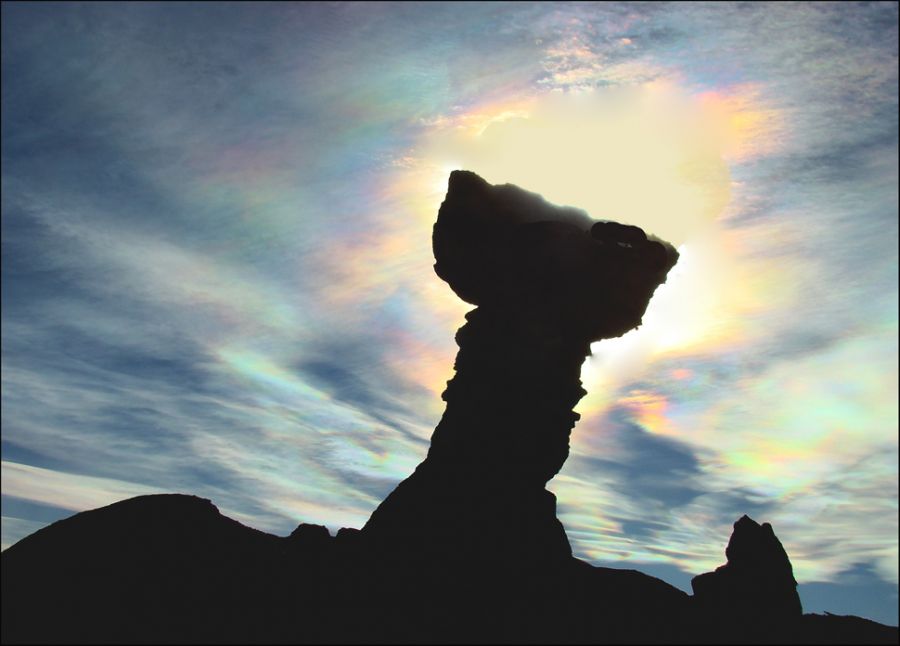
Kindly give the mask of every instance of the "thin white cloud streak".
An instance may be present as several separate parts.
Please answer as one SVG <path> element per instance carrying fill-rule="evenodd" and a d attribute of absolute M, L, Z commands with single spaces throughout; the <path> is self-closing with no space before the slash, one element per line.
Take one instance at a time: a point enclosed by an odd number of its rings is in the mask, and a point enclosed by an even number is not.
<path fill-rule="evenodd" d="M 4 494 L 60 508 L 79 511 L 105 506 L 131 497 L 165 492 L 158 488 L 116 479 L 72 474 L 3 460 L 2 465 L 3 490 Z"/>
<path fill-rule="evenodd" d="M 30 535 L 46 526 L 45 522 L 27 520 L 3 515 L 0 519 L 0 527 L 2 527 L 2 538 L 0 538 L 0 550 L 4 550 L 13 544 L 25 537 Z"/>

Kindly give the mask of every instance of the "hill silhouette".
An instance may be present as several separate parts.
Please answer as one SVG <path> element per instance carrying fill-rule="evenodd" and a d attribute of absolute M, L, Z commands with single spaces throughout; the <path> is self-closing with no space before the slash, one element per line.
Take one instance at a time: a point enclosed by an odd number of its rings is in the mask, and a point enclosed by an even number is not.
<path fill-rule="evenodd" d="M 269 535 L 222 516 L 209 500 L 176 494 L 137 497 L 59 521 L 18 542 L 2 554 L 2 642 L 13 643 L 898 643 L 897 629 L 856 617 L 803 614 L 789 558 L 770 526 L 742 516 L 735 524 L 722 567 L 693 579 L 694 596 L 638 571 L 594 567 L 574 557 L 547 484 L 568 457 L 570 434 L 579 416 L 571 410 L 585 393 L 578 376 L 592 341 L 619 336 L 639 325 L 653 293 L 679 259 L 674 247 L 632 226 L 593 220 L 581 210 L 550 205 L 539 196 L 510 185 L 492 186 L 472 172 L 454 171 L 434 229 L 435 270 L 461 298 L 476 306 L 457 335 L 456 373 L 443 395 L 447 408 L 434 433 L 427 457 L 379 506 L 362 529 L 342 529 L 333 538 L 323 526 L 301 524 L 288 538 Z"/>

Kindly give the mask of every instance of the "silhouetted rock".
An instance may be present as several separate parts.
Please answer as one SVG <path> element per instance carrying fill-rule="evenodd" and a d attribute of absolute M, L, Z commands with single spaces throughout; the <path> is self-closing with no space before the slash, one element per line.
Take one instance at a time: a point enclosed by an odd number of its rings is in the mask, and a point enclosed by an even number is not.
<path fill-rule="evenodd" d="M 331 544 L 332 538 L 327 527 L 321 525 L 302 523 L 289 536 L 292 542 L 300 546 L 312 549 L 323 549 Z"/>
<path fill-rule="evenodd" d="M 620 335 L 639 324 L 651 297 L 679 256 L 671 245 L 649 240 L 640 228 L 594 221 L 580 209 L 553 206 L 538 195 L 510 185 L 492 186 L 472 172 L 454 171 L 433 231 L 435 270 L 459 296 L 479 307 L 466 315 L 466 323 L 457 333 L 456 374 L 444 392 L 447 409 L 434 433 L 426 460 L 376 510 L 362 531 L 367 540 L 395 549 L 402 544 L 406 553 L 427 552 L 426 558 L 453 558 L 459 566 L 503 554 L 513 562 L 527 561 L 531 567 L 554 566 L 572 556 L 562 524 L 556 519 L 556 499 L 544 486 L 558 472 L 568 456 L 570 431 L 579 417 L 572 409 L 585 393 L 578 376 L 592 341 Z M 591 233 L 604 226 L 602 239 Z M 667 261 L 660 266 L 660 248 Z"/>
<path fill-rule="evenodd" d="M 278 574 L 279 549 L 284 540 L 244 526 L 221 515 L 210 500 L 175 494 L 137 497 L 61 520 L 16 543 L 2 553 L 2 642 L 93 643 L 242 640 L 253 638 L 249 626 L 259 621 L 271 621 L 271 579 Z"/>
<path fill-rule="evenodd" d="M 640 572 L 595 567 L 572 557 L 566 534 L 555 513 L 555 497 L 544 487 L 567 459 L 570 431 L 579 416 L 571 410 L 584 393 L 578 375 L 591 341 L 620 335 L 639 324 L 651 296 L 678 258 L 674 249 L 633 226 L 591 220 L 582 210 L 552 206 L 536 195 L 511 186 L 491 186 L 472 172 L 454 172 L 434 230 L 435 271 L 464 299 L 478 306 L 457 334 L 456 374 L 442 396 L 448 404 L 425 461 L 378 507 L 362 531 L 344 527 L 332 539 L 326 527 L 301 523 L 288 538 L 270 536 L 222 516 L 210 501 L 183 495 L 141 496 L 51 524 L 2 553 L 2 643 L 898 643 L 898 630 L 854 617 L 802 615 L 790 563 L 769 525 L 740 519 L 726 551 L 729 564 L 694 580 L 695 597 Z"/>
<path fill-rule="evenodd" d="M 742 633 L 765 631 L 803 614 L 790 560 L 769 523 L 759 524 L 745 515 L 736 522 L 726 550 L 727 563 L 714 571 L 697 576 L 691 582 L 697 604 L 704 615 L 717 618 L 717 623 L 729 631 L 740 625 Z"/>
<path fill-rule="evenodd" d="M 338 543 L 344 545 L 354 545 L 359 540 L 360 530 L 356 528 L 341 528 L 337 533 L 335 538 Z"/>

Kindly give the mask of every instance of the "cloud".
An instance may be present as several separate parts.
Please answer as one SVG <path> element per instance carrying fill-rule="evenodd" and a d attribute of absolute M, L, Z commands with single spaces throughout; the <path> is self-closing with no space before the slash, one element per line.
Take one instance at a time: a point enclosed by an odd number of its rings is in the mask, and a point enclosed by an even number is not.
<path fill-rule="evenodd" d="M 538 193 L 554 204 L 576 204 L 594 218 L 633 224 L 676 245 L 714 219 L 727 204 L 729 188 L 727 169 L 719 156 L 719 144 L 702 121 L 714 118 L 676 87 L 648 85 L 637 89 L 608 89 L 574 95 L 547 95 L 526 104 L 521 113 L 506 119 L 489 121 L 482 130 L 470 132 L 456 128 L 439 128 L 423 145 L 425 159 L 439 167 L 452 167 L 474 171 L 493 184 L 512 183 Z M 494 114 L 503 114 L 503 105 L 493 108 Z M 652 184 L 654 191 L 643 190 Z"/>
<path fill-rule="evenodd" d="M 588 477 L 591 472 L 605 471 L 611 474 L 614 488 L 621 496 L 639 500 L 648 506 L 646 516 L 652 517 L 652 510 L 669 510 L 689 503 L 701 493 L 699 460 L 690 447 L 674 439 L 649 433 L 635 418 L 635 410 L 622 405 L 611 408 L 601 419 L 592 420 L 593 429 L 580 429 L 581 433 L 588 436 L 581 447 L 590 446 L 591 454 L 573 456 L 573 471 Z"/>
<path fill-rule="evenodd" d="M 695 567 L 695 549 L 690 547 L 691 557 L 679 561 L 674 552 L 687 546 L 681 538 L 672 536 L 672 526 L 678 524 L 679 509 L 690 504 L 706 493 L 700 459 L 691 447 L 676 440 L 652 433 L 637 422 L 635 411 L 622 406 L 612 408 L 601 418 L 582 420 L 574 431 L 580 440 L 560 473 L 550 484 L 559 501 L 559 515 L 570 537 L 576 554 L 594 561 L 627 561 L 645 563 L 674 563 L 689 571 Z"/>
<path fill-rule="evenodd" d="M 45 505 L 76 511 L 104 506 L 135 496 L 162 492 L 160 489 L 126 481 L 65 473 L 3 460 L 2 471 L 4 486 L 4 495 L 11 496 L 41 503 Z"/>
<path fill-rule="evenodd" d="M 2 524 L 2 538 L 0 538 L 0 550 L 4 550 L 13 544 L 25 537 L 30 535 L 46 526 L 46 521 L 33 521 L 4 515 L 0 521 Z"/>
<path fill-rule="evenodd" d="M 682 259 L 652 302 L 641 330 L 595 348 L 569 465 L 552 483 L 577 554 L 599 563 L 644 567 L 676 578 L 720 565 L 732 522 L 743 512 L 772 523 L 788 549 L 802 586 L 830 581 L 849 593 L 822 608 L 841 612 L 866 596 L 839 581 L 848 568 L 866 563 L 865 584 L 888 596 L 897 571 L 896 486 L 897 4 L 667 5 L 476 5 L 462 13 L 452 5 L 270 5 L 254 11 L 205 5 L 55 5 L 3 3 L 3 448 L 6 461 L 49 471 L 54 483 L 81 486 L 65 509 L 132 485 L 202 494 L 245 523 L 285 535 L 300 521 L 359 527 L 386 490 L 412 470 L 443 407 L 439 395 L 452 373 L 453 335 L 467 309 L 434 274 L 428 242 L 450 169 L 483 161 L 489 182 L 511 181 L 602 218 L 629 219 L 664 237 L 684 235 Z M 10 517 L 4 500 L 4 540 L 50 519 L 44 508 L 18 506 Z M 538 135 L 554 133 L 585 154 L 570 176 Z M 645 133 L 627 118 L 643 97 L 652 128 Z M 583 112 L 559 104 L 593 88 Z M 718 229 L 701 245 L 699 231 L 715 217 Z M 591 125 L 599 115 L 618 127 L 606 132 Z M 640 472 L 641 453 L 660 473 Z"/>

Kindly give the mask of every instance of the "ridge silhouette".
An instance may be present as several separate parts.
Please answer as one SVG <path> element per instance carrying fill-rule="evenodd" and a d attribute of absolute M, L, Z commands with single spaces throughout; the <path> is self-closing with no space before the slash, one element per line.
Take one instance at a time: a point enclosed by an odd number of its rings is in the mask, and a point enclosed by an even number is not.
<path fill-rule="evenodd" d="M 274 537 L 222 516 L 209 500 L 178 494 L 142 496 L 60 520 L 15 544 L 2 553 L 2 642 L 11 643 L 898 643 L 897 629 L 856 617 L 803 614 L 789 558 L 768 523 L 760 525 L 745 515 L 737 521 L 726 551 L 727 564 L 693 579 L 694 596 L 638 571 L 594 567 L 573 557 L 564 528 L 556 517 L 556 499 L 545 487 L 568 457 L 570 433 L 579 416 L 571 410 L 584 394 L 578 373 L 592 341 L 618 336 L 639 325 L 653 293 L 679 258 L 673 247 L 633 226 L 594 220 L 578 209 L 552 206 L 538 195 L 510 185 L 492 186 L 472 172 L 454 170 L 433 231 L 435 271 L 464 300 L 476 306 L 457 333 L 456 373 L 443 394 L 447 406 L 423 463 L 381 503 L 361 530 L 344 528 L 333 538 L 324 526 L 302 524 L 288 537 Z"/>

